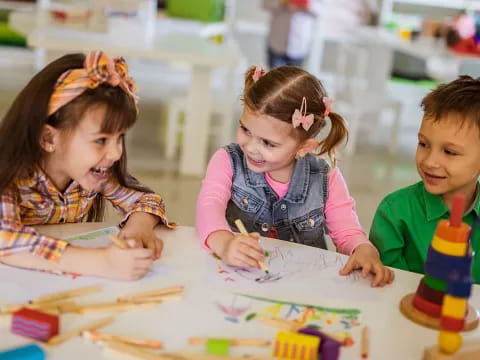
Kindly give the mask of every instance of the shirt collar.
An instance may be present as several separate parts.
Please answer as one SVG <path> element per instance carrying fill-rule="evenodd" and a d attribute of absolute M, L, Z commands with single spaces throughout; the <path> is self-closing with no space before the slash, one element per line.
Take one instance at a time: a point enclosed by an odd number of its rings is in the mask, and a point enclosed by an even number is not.
<path fill-rule="evenodd" d="M 40 186 L 47 194 L 67 195 L 77 190 L 79 186 L 78 182 L 74 180 L 70 183 L 62 194 L 53 183 L 41 167 L 37 167 L 29 173 L 29 175 L 23 178 L 19 181 L 19 185 L 23 187 L 34 188 L 32 187 Z"/>
<path fill-rule="evenodd" d="M 435 195 L 430 193 L 426 190 L 423 181 L 422 184 L 422 189 L 423 197 L 425 204 L 427 219 L 429 221 L 436 220 L 449 213 L 449 209 L 443 201 L 439 195 Z M 479 186 L 477 182 L 477 185 L 475 195 L 475 199 L 472 205 L 465 214 L 469 214 L 473 210 L 477 216 L 480 214 L 479 189 Z"/>

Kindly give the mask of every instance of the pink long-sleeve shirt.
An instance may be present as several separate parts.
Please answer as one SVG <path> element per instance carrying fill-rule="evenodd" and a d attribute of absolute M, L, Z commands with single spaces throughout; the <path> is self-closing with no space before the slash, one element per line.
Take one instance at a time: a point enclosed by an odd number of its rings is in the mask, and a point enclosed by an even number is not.
<path fill-rule="evenodd" d="M 231 231 L 225 216 L 227 205 L 231 197 L 231 192 L 233 172 L 232 165 L 228 154 L 225 149 L 220 149 L 211 157 L 197 202 L 196 215 L 196 227 L 205 248 L 207 249 L 206 240 L 211 233 L 221 230 Z M 338 168 L 332 168 L 328 175 L 328 196 L 324 210 L 327 230 L 339 253 L 350 255 L 359 244 L 370 243 L 365 233 L 362 229 L 355 211 L 355 202 L 349 193 L 344 178 Z M 288 191 L 289 183 L 278 183 L 265 173 L 265 178 L 267 182 L 280 198 L 284 197 Z"/>

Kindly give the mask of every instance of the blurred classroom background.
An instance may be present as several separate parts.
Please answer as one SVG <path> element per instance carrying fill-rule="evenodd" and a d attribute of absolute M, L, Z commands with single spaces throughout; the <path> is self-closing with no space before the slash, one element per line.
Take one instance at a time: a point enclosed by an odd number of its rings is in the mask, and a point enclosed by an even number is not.
<path fill-rule="evenodd" d="M 266 49 L 270 13 L 264 10 L 261 0 L 46 0 L 28 1 L 0 0 L 0 117 L 4 115 L 15 96 L 32 76 L 47 62 L 65 53 L 105 48 L 107 52 L 126 57 L 140 91 L 140 119 L 128 135 L 128 155 L 130 171 L 164 197 L 170 218 L 184 225 L 193 225 L 196 199 L 208 158 L 217 148 L 234 140 L 235 131 L 241 112 L 240 99 L 244 73 L 249 66 L 267 62 Z M 444 0 L 318 0 L 322 7 L 314 28 L 310 54 L 303 66 L 318 76 L 336 102 L 335 109 L 348 120 L 351 132 L 349 144 L 341 151 L 339 164 L 356 201 L 361 223 L 367 231 L 378 203 L 388 192 L 419 180 L 414 163 L 418 129 L 422 115 L 419 104 L 423 96 L 439 83 L 453 79 L 462 74 L 480 76 L 479 17 L 480 1 Z"/>

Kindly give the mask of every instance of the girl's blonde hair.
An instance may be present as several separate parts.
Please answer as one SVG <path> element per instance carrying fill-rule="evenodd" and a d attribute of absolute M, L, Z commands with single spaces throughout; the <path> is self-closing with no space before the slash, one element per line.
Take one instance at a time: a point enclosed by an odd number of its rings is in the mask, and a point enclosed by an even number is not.
<path fill-rule="evenodd" d="M 307 109 L 307 114 L 314 114 L 314 122 L 307 131 L 300 126 L 294 129 L 296 135 L 301 141 L 316 137 L 326 124 L 325 115 L 326 107 L 323 100 L 327 95 L 323 86 L 317 78 L 300 68 L 292 66 L 281 66 L 267 72 L 255 81 L 253 76 L 256 68 L 252 67 L 245 73 L 245 84 L 243 96 L 243 103 L 252 111 L 261 115 L 267 115 L 288 123 L 292 124 L 292 116 L 296 109 L 300 109 L 303 97 L 306 97 Z M 330 111 L 328 115 L 331 121 L 331 129 L 327 137 L 320 142 L 316 154 L 319 156 L 327 154 L 334 167 L 336 163 L 335 154 L 335 149 L 348 138 L 348 132 L 345 120 L 337 113 Z"/>

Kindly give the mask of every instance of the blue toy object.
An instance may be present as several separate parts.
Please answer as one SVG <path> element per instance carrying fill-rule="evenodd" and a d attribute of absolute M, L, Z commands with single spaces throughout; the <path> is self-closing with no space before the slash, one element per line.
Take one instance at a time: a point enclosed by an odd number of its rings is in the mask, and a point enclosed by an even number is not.
<path fill-rule="evenodd" d="M 44 350 L 35 344 L 28 345 L 0 352 L 0 360 L 44 360 L 46 357 Z"/>

